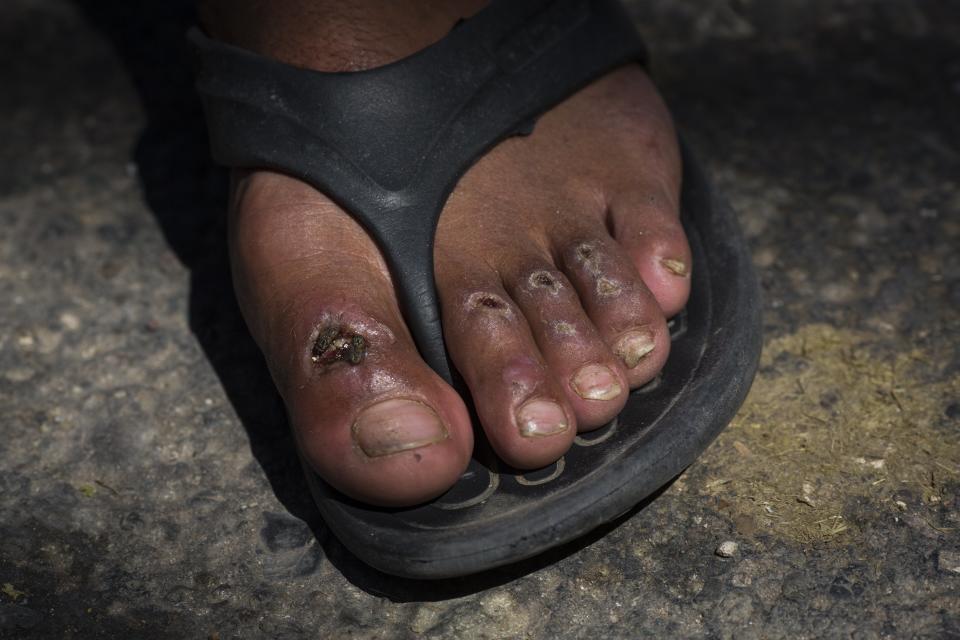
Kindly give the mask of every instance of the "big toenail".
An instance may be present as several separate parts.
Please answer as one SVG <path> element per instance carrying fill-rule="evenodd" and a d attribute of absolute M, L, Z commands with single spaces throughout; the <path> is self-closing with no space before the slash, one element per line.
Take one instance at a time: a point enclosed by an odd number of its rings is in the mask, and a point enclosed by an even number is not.
<path fill-rule="evenodd" d="M 650 332 L 644 331 L 630 331 L 623 335 L 617 343 L 615 349 L 616 354 L 621 358 L 627 368 L 631 369 L 637 366 L 641 360 L 655 348 L 653 336 Z"/>
<path fill-rule="evenodd" d="M 390 399 L 368 407 L 359 415 L 352 428 L 355 441 L 368 457 L 380 457 L 433 444 L 447 439 L 449 433 L 437 415 L 430 407 L 417 401 L 402 399 Z"/>
<path fill-rule="evenodd" d="M 676 276 L 685 277 L 689 274 L 688 266 L 684 261 L 672 258 L 664 258 L 660 261 L 664 268 L 666 269 Z"/>
<path fill-rule="evenodd" d="M 621 387 L 616 377 L 610 369 L 602 365 L 596 364 L 590 364 L 580 368 L 571 381 L 573 388 L 580 397 L 591 400 L 607 400 L 617 397 L 621 392 Z"/>
<path fill-rule="evenodd" d="M 543 437 L 555 435 L 566 431 L 569 427 L 566 415 L 562 408 L 556 403 L 548 400 L 536 399 L 527 402 L 519 408 L 516 414 L 517 423 L 521 436 L 528 437 Z"/>

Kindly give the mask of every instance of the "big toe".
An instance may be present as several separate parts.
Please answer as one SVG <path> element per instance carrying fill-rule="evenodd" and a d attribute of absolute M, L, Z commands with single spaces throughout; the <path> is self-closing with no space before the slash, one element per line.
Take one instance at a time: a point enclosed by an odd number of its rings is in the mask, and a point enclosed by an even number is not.
<path fill-rule="evenodd" d="M 251 331 L 263 351 L 284 401 L 301 455 L 324 480 L 347 495 L 369 503 L 390 506 L 412 505 L 435 497 L 451 486 L 465 469 L 472 449 L 470 420 L 461 398 L 421 360 L 401 319 L 387 271 L 371 241 L 353 220 L 313 189 L 293 179 L 261 171 L 240 179 L 231 213 L 231 249 L 237 295 Z"/>

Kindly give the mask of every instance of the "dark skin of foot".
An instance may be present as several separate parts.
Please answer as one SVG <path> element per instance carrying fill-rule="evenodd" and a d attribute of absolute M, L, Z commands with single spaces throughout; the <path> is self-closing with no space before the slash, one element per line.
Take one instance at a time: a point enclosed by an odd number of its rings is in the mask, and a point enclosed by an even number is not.
<path fill-rule="evenodd" d="M 500 457 L 518 468 L 540 468 L 565 454 L 577 432 L 598 428 L 619 413 L 630 390 L 654 378 L 670 352 L 666 319 L 684 307 L 690 290 L 691 256 L 678 216 L 681 163 L 669 112 L 640 66 L 626 66 L 605 75 L 543 115 L 531 136 L 506 140 L 484 156 L 461 178 L 443 210 L 437 231 L 434 259 L 445 339 L 453 362 L 467 383 L 485 433 Z M 473 448 L 472 426 L 462 398 L 422 362 L 402 317 L 389 272 L 375 244 L 358 223 L 323 194 L 294 178 L 267 171 L 235 172 L 230 212 L 229 241 L 234 281 L 243 313 L 284 399 L 300 449 L 322 478 L 345 493 L 374 505 L 411 505 L 442 494 L 463 472 Z M 279 0 L 271 3 L 207 1 L 200 14 L 210 35 L 290 64 L 324 70 L 350 71 L 382 65 L 410 54 L 443 37 L 455 23 L 483 7 L 477 0 L 403 2 Z"/>

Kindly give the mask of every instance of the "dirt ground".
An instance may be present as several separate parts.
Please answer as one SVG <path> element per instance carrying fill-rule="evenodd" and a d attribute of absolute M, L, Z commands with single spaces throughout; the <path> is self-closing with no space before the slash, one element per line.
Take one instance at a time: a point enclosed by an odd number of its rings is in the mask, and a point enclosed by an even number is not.
<path fill-rule="evenodd" d="M 0 6 L 0 450 L 0 637 L 5 638 L 801 638 L 960 638 L 960 44 L 960 12 L 951 1 L 653 0 L 627 3 L 651 46 L 655 74 L 682 130 L 742 219 L 764 291 L 764 355 L 753 389 L 734 422 L 693 466 L 651 503 L 586 539 L 521 565 L 474 577 L 429 584 L 389 578 L 360 564 L 329 534 L 307 495 L 278 399 L 233 302 L 223 241 L 224 173 L 211 165 L 181 35 L 192 20 L 189 2 L 9 0 Z"/>

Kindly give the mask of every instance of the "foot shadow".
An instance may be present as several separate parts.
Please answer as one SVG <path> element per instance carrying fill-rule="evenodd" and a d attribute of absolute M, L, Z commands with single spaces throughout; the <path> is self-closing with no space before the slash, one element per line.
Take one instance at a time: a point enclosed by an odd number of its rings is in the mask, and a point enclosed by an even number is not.
<path fill-rule="evenodd" d="M 282 403 L 270 377 L 262 356 L 247 330 L 234 296 L 226 243 L 227 172 L 211 163 L 201 104 L 194 91 L 191 56 L 184 34 L 195 22 L 195 0 L 142 0 L 108 4 L 97 0 L 73 0 L 89 23 L 113 45 L 138 93 L 147 123 L 132 153 L 144 197 L 171 249 L 190 272 L 189 303 L 189 326 L 214 369 L 249 438 L 251 451 L 266 475 L 277 498 L 291 514 L 307 523 L 322 542 L 328 538 L 301 472 Z"/>
<path fill-rule="evenodd" d="M 245 326 L 234 296 L 226 244 L 225 214 L 228 174 L 211 162 L 202 110 L 194 91 L 190 53 L 184 35 L 196 21 L 194 0 L 142 0 L 109 4 L 94 0 L 73 0 L 89 23 L 113 45 L 138 93 L 147 121 L 133 154 L 144 197 L 171 249 L 190 271 L 189 326 L 214 369 L 249 438 L 251 452 L 263 470 L 277 498 L 289 513 L 307 524 L 323 548 L 326 558 L 352 583 L 367 592 L 399 601 L 434 601 L 460 597 L 512 581 L 554 563 L 595 542 L 639 510 L 656 496 L 582 539 L 511 566 L 452 580 L 426 581 L 403 579 L 378 572 L 356 558 L 328 531 L 314 503 L 300 467 L 283 406 L 260 353 Z"/>

